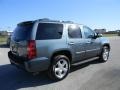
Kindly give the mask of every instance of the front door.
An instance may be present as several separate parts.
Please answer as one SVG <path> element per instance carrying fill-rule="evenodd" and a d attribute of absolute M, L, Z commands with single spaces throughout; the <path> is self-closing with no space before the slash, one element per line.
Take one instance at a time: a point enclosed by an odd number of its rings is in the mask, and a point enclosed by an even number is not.
<path fill-rule="evenodd" d="M 94 37 L 95 33 L 94 31 L 89 28 L 85 26 L 83 28 L 84 36 L 85 40 L 84 38 L 85 44 L 85 49 L 86 53 L 85 54 L 85 58 L 90 58 L 94 57 L 98 55 L 100 51 L 100 44 L 101 46 L 99 39 L 100 38 L 93 39 L 95 38 L 91 38 Z"/>

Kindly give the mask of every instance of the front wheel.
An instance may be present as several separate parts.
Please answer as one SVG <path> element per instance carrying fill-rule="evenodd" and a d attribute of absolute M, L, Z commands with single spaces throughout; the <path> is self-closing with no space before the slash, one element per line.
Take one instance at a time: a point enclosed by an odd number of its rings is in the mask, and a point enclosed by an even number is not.
<path fill-rule="evenodd" d="M 61 80 L 65 78 L 68 74 L 70 69 L 70 64 L 69 60 L 66 56 L 62 55 L 59 55 L 54 57 L 51 65 L 48 72 L 49 77 L 55 80 Z"/>
<path fill-rule="evenodd" d="M 109 55 L 110 50 L 109 50 L 108 46 L 103 46 L 102 52 L 100 56 L 100 60 L 103 62 L 104 62 L 108 61 Z"/>

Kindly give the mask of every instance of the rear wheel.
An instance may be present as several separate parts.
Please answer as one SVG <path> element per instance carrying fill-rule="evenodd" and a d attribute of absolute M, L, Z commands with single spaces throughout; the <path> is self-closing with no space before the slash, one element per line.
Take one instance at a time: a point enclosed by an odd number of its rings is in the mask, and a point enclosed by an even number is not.
<path fill-rule="evenodd" d="M 49 69 L 48 73 L 49 77 L 55 80 L 61 80 L 65 78 L 68 74 L 70 69 L 70 64 L 69 60 L 66 56 L 62 55 L 57 55 L 59 56 L 56 56 L 52 59 L 54 59 Z"/>
<path fill-rule="evenodd" d="M 110 51 L 108 47 L 109 46 L 103 46 L 102 52 L 100 56 L 100 59 L 103 63 L 104 62 L 108 61 L 109 55 L 109 51 Z"/>

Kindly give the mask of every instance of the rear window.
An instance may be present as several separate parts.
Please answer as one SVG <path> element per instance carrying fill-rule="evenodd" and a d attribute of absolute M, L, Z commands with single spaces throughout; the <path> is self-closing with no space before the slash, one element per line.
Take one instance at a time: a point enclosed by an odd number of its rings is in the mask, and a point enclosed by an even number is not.
<path fill-rule="evenodd" d="M 12 37 L 12 39 L 20 41 L 18 40 L 29 40 L 31 35 L 33 24 L 31 23 L 29 24 L 23 24 L 17 25 L 16 29 L 14 31 Z"/>
<path fill-rule="evenodd" d="M 63 25 L 61 24 L 45 23 L 39 23 L 36 36 L 36 39 L 39 40 L 53 39 L 60 39 L 62 37 L 63 29 Z"/>

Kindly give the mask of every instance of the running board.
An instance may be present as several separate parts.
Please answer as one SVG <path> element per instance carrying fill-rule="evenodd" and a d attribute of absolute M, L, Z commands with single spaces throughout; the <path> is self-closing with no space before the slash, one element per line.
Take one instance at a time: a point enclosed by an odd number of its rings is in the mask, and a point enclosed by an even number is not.
<path fill-rule="evenodd" d="M 93 61 L 99 59 L 99 57 L 96 57 L 88 59 L 75 63 L 71 64 L 73 65 L 77 65 L 82 64 Z"/>

